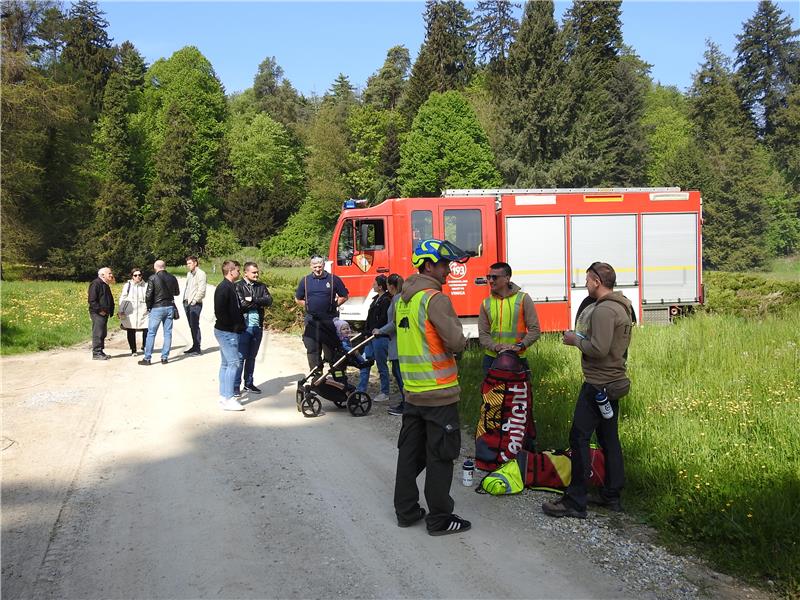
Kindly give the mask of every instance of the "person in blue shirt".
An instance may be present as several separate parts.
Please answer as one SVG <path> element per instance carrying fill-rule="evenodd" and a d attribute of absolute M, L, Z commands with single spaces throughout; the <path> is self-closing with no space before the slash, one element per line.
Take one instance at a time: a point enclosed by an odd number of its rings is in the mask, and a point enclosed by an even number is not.
<path fill-rule="evenodd" d="M 322 362 L 323 353 L 327 362 L 332 362 L 332 349 L 321 343 L 321 339 L 319 330 L 321 322 L 331 321 L 338 316 L 338 307 L 348 299 L 349 292 L 340 278 L 324 270 L 324 259 L 318 255 L 314 255 L 310 260 L 311 273 L 300 279 L 295 296 L 295 302 L 305 310 L 303 341 L 306 348 L 309 368 L 313 369 Z"/>

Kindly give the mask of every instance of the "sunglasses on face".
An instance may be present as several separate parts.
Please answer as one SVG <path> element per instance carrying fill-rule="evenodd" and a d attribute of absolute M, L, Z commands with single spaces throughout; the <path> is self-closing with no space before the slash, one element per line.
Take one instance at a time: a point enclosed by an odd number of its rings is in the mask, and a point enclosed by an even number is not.
<path fill-rule="evenodd" d="M 501 275 L 487 274 L 486 277 L 486 279 L 493 281 L 503 277 L 505 277 L 505 275 Z"/>
<path fill-rule="evenodd" d="M 134 272 L 133 277 L 140 277 L 143 275 L 140 273 L 135 273 Z"/>

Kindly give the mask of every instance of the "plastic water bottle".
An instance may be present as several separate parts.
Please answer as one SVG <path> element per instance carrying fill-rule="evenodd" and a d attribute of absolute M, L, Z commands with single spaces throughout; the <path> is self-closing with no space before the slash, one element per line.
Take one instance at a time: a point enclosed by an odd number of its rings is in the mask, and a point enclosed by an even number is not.
<path fill-rule="evenodd" d="M 462 469 L 462 483 L 464 486 L 471 487 L 473 484 L 474 464 L 472 460 L 468 459 L 464 461 Z"/>
<path fill-rule="evenodd" d="M 603 418 L 606 419 L 611 419 L 613 416 L 613 409 L 609 401 L 605 388 L 604 388 L 595 393 L 595 400 Z"/>

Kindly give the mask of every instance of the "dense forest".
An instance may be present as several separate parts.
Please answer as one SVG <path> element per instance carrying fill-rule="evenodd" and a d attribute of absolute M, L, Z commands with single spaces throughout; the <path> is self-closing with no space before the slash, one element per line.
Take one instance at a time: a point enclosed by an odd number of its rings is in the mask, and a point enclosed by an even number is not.
<path fill-rule="evenodd" d="M 519 6 L 504 0 L 480 0 L 472 12 L 459 0 L 428 0 L 424 7 L 425 39 L 413 64 L 406 46 L 389 47 L 383 63 L 359 90 L 342 71 L 322 98 L 299 94 L 275 59 L 267 56 L 255 70 L 251 89 L 228 95 L 201 50 L 190 45 L 148 66 L 132 42 L 112 43 L 100 5 L 87 0 L 63 6 L 53 2 L 2 0 L 2 262 L 44 266 L 49 274 L 81 278 L 107 263 L 120 272 L 158 257 L 179 264 L 188 252 L 217 257 L 249 245 L 274 261 L 325 250 L 343 198 L 365 198 L 372 204 L 397 196 L 438 196 L 444 188 L 501 187 L 678 186 L 704 192 L 704 256 L 706 267 L 729 270 L 757 269 L 773 257 L 800 251 L 800 43 L 791 18 L 770 0 L 762 0 L 742 27 L 732 58 L 709 40 L 687 93 L 657 84 L 649 76 L 650 68 L 622 38 L 621 3 L 575 0 L 559 24 L 552 1 L 527 2 L 517 20 Z"/>

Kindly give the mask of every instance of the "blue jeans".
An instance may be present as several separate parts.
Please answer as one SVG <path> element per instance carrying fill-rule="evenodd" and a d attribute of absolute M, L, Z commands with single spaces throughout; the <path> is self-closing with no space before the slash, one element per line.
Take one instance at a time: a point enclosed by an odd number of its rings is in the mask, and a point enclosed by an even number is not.
<path fill-rule="evenodd" d="M 200 316 L 203 307 L 202 303 L 198 304 L 190 305 L 184 301 L 184 308 L 191 334 L 192 340 L 192 344 L 191 349 L 195 349 L 199 351 L 201 347 Z"/>
<path fill-rule="evenodd" d="M 231 398 L 234 394 L 234 384 L 237 372 L 239 371 L 241 363 L 241 355 L 239 351 L 239 333 L 230 332 L 224 331 L 214 328 L 214 333 L 218 343 L 220 351 L 221 363 L 219 373 L 219 387 L 220 395 L 225 398 Z"/>
<path fill-rule="evenodd" d="M 170 353 L 173 323 L 173 306 L 163 306 L 161 307 L 154 307 L 150 310 L 147 337 L 145 345 L 144 358 L 150 361 L 153 351 L 155 338 L 159 325 L 163 323 L 164 336 L 161 354 L 161 359 L 167 359 Z"/>
<path fill-rule="evenodd" d="M 401 396 L 401 401 L 405 402 L 404 401 L 404 387 L 400 367 L 400 363 L 398 359 L 394 359 L 390 361 L 392 373 L 398 385 Z"/>
<path fill-rule="evenodd" d="M 366 358 L 374 358 L 380 377 L 380 392 L 388 396 L 390 389 L 389 369 L 387 363 L 389 339 L 385 337 L 377 337 L 367 345 L 364 353 Z M 357 390 L 366 392 L 369 380 L 370 368 L 366 368 L 360 370 L 360 377 Z"/>
<path fill-rule="evenodd" d="M 234 382 L 234 390 L 238 391 L 243 375 L 243 381 L 244 385 L 253 385 L 253 376 L 256 356 L 260 347 L 263 331 L 260 326 L 249 326 L 239 335 L 238 348 L 242 361 L 236 375 Z"/>

